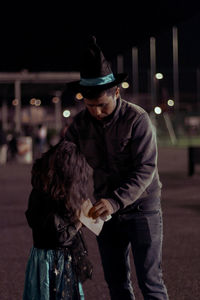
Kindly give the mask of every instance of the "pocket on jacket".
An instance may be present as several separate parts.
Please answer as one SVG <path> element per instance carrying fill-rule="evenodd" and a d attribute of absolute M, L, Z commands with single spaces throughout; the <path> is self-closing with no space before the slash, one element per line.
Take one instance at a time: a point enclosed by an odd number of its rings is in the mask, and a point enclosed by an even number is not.
<path fill-rule="evenodd" d="M 126 138 L 127 139 L 111 139 L 111 144 L 113 148 L 115 153 L 120 154 L 124 154 L 122 153 L 129 154 L 130 154 L 130 150 L 128 146 L 130 139 Z"/>
<path fill-rule="evenodd" d="M 145 205 L 141 204 L 138 204 L 136 208 L 137 211 L 140 212 L 144 213 L 145 214 L 155 214 L 159 212 L 160 210 L 160 205 L 156 205 L 154 208 L 152 205 L 152 208 L 149 204 L 148 206 L 144 204 Z"/>

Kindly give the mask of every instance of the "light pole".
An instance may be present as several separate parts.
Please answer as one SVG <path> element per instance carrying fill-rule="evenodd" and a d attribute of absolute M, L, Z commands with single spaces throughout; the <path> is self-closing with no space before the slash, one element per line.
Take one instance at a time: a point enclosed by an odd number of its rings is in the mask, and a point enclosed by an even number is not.
<path fill-rule="evenodd" d="M 156 67 L 156 41 L 154 37 L 151 37 L 150 40 L 150 82 L 151 92 L 151 96 L 152 110 L 155 106 L 156 102 L 156 85 L 155 81 Z"/>
<path fill-rule="evenodd" d="M 117 58 L 117 72 L 119 73 L 123 73 L 124 71 L 124 60 L 122 55 L 118 55 Z"/>
<path fill-rule="evenodd" d="M 155 96 L 156 94 L 155 101 L 156 106 L 159 102 L 160 104 L 160 82 L 164 77 L 162 73 L 156 73 L 154 77 L 156 89 Z"/>
<path fill-rule="evenodd" d="M 15 107 L 15 118 L 16 132 L 19 133 L 21 132 L 21 82 L 20 80 L 16 80 L 14 84 L 15 92 L 15 98 L 16 102 Z"/>
<path fill-rule="evenodd" d="M 177 27 L 173 27 L 173 62 L 173 83 L 174 93 L 175 107 L 178 111 L 179 109 L 179 76 L 178 59 L 178 32 Z"/>
<path fill-rule="evenodd" d="M 55 112 L 55 126 L 57 131 L 60 131 L 62 127 L 62 109 L 61 100 L 60 95 L 61 97 L 61 91 L 57 91 L 56 90 L 55 95 L 52 100 L 53 104 L 54 102 Z"/>
<path fill-rule="evenodd" d="M 137 103 L 137 100 L 139 92 L 139 88 L 138 71 L 138 49 L 137 47 L 133 47 L 132 50 L 132 78 L 133 94 L 134 98 L 135 97 Z"/>

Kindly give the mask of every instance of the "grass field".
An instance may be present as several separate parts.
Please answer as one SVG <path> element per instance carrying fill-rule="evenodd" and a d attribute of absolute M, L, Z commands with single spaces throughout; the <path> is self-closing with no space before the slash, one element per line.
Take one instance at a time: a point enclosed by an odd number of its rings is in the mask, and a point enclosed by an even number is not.
<path fill-rule="evenodd" d="M 191 137 L 188 136 L 176 138 L 177 139 L 170 139 L 169 135 L 164 137 L 159 137 L 157 138 L 158 144 L 158 146 L 166 146 L 177 147 L 181 147 L 185 148 L 193 146 L 194 147 L 200 147 L 200 135 L 198 138 L 197 136 Z"/>

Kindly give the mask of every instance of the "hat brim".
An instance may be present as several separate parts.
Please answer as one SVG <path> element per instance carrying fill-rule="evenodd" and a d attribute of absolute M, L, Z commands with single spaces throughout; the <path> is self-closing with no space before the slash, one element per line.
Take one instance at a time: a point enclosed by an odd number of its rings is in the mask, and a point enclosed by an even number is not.
<path fill-rule="evenodd" d="M 106 90 L 115 86 L 123 82 L 128 78 L 128 74 L 124 73 L 120 73 L 118 74 L 114 74 L 115 80 L 109 83 L 101 85 L 89 86 L 84 86 L 80 84 L 80 80 L 67 83 L 66 84 L 66 88 L 71 91 L 74 92 L 78 93 L 79 92 L 90 91 L 94 90 L 97 91 L 101 91 Z"/>

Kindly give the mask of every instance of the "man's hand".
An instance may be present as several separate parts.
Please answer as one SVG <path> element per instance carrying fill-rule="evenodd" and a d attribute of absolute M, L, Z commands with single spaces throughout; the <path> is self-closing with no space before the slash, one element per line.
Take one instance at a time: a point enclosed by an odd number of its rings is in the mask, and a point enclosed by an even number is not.
<path fill-rule="evenodd" d="M 99 217 L 104 218 L 110 215 L 114 212 L 113 208 L 109 201 L 110 200 L 104 199 L 103 198 L 94 204 L 94 206 L 89 210 L 88 215 L 88 216 L 94 218 L 92 219 L 97 219 Z"/>
<path fill-rule="evenodd" d="M 76 230 L 79 231 L 81 228 L 83 224 L 82 223 L 78 221 L 78 222 L 75 223 Z"/>

